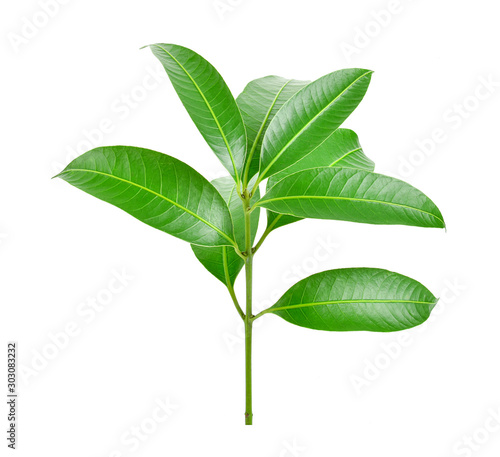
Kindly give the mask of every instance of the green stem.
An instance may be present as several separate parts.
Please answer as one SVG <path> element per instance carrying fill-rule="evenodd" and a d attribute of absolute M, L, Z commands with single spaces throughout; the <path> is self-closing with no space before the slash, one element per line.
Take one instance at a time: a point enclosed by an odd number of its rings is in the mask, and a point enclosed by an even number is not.
<path fill-rule="evenodd" d="M 258 242 L 253 249 L 253 253 L 254 255 L 263 243 L 266 238 L 271 232 L 274 228 L 277 223 L 282 216 L 282 214 L 281 214 L 276 217 L 275 218 L 273 222 L 268 226 Z"/>
<path fill-rule="evenodd" d="M 226 285 L 228 290 L 237 311 L 240 316 L 244 321 L 245 315 L 243 311 L 240 306 L 230 279 L 227 260 L 227 247 L 223 246 L 223 263 Z"/>
<path fill-rule="evenodd" d="M 251 318 L 252 322 L 254 321 L 263 315 L 268 313 L 271 312 L 271 308 L 267 308 Z"/>
<path fill-rule="evenodd" d="M 227 283 L 227 288 L 232 299 L 236 309 L 238 313 L 243 320 L 245 320 L 245 315 L 238 302 L 233 286 L 229 283 L 228 285 Z"/>
<path fill-rule="evenodd" d="M 245 214 L 245 237 L 246 261 L 245 265 L 246 283 L 246 302 L 245 325 L 245 396 L 246 400 L 245 413 L 245 425 L 252 425 L 253 421 L 252 402 L 252 362 L 251 358 L 252 348 L 252 322 L 252 276 L 253 258 L 251 238 L 250 201 L 247 191 L 245 191 L 245 197 L 243 203 Z"/>
<path fill-rule="evenodd" d="M 245 387 L 245 396 L 246 400 L 245 411 L 245 425 L 252 425 L 253 421 L 252 402 L 252 329 L 252 320 L 249 316 L 249 309 L 247 306 L 247 312 L 245 320 L 245 380 L 246 378 Z M 248 285 L 250 280 L 250 288 L 251 286 L 251 279 L 252 273 L 251 260 L 250 265 L 247 269 L 247 283 Z"/>

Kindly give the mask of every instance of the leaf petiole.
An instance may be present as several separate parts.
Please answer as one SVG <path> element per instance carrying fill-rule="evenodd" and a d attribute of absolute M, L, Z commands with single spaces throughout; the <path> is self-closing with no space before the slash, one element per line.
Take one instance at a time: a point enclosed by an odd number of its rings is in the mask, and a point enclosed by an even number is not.
<path fill-rule="evenodd" d="M 232 299 L 236 309 L 238 313 L 243 320 L 245 320 L 245 315 L 236 297 L 234 289 L 230 283 L 228 283 L 227 286 L 228 291 Z"/>
<path fill-rule="evenodd" d="M 271 224 L 267 227 L 265 231 L 262 235 L 258 242 L 252 250 L 253 254 L 255 254 L 259 248 L 260 248 L 264 241 L 267 237 L 272 231 L 279 220 L 282 216 L 281 213 L 279 216 L 275 218 Z"/>
<path fill-rule="evenodd" d="M 256 315 L 252 317 L 251 318 L 252 323 L 254 321 L 263 315 L 269 313 L 271 309 L 272 308 L 267 308 Z"/>

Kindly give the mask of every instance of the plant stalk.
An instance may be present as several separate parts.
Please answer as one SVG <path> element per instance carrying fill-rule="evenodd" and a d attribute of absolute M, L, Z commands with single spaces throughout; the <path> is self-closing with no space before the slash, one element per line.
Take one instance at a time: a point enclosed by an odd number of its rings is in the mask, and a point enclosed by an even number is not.
<path fill-rule="evenodd" d="M 246 400 L 245 413 L 245 425 L 252 425 L 253 420 L 252 403 L 252 326 L 251 311 L 252 307 L 251 303 L 252 287 L 252 259 L 248 258 L 246 266 L 247 301 L 247 304 L 245 322 L 245 380 L 246 378 L 245 387 L 245 396 Z"/>
<path fill-rule="evenodd" d="M 253 322 L 252 305 L 252 277 L 253 259 L 251 235 L 250 204 L 250 198 L 246 190 L 243 203 L 245 214 L 245 240 L 246 260 L 245 264 L 246 286 L 246 302 L 245 325 L 245 396 L 246 400 L 245 413 L 245 425 L 252 425 L 253 421 L 252 400 L 252 326 Z"/>

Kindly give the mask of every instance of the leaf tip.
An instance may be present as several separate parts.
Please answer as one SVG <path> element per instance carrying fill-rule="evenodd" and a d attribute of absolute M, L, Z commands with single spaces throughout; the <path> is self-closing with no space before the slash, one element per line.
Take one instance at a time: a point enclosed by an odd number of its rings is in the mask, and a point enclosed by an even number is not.
<path fill-rule="evenodd" d="M 161 47 L 161 44 L 159 43 L 152 43 L 143 46 L 139 48 L 141 50 L 146 48 L 150 48 L 153 52 L 154 50 L 155 49 Z"/>
<path fill-rule="evenodd" d="M 447 233 L 447 228 L 446 223 L 442 215 L 440 213 L 439 222 L 440 224 L 438 228 L 441 228 L 445 230 L 445 233 Z"/>
<path fill-rule="evenodd" d="M 360 68 L 357 70 L 364 72 L 364 74 L 360 77 L 365 77 L 369 75 L 370 79 L 374 72 L 374 70 L 372 70 L 364 68 Z"/>

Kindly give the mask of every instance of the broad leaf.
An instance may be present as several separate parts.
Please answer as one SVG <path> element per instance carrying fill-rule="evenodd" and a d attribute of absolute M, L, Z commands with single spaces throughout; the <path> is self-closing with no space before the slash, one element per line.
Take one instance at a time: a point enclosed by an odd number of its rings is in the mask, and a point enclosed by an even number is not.
<path fill-rule="evenodd" d="M 285 102 L 299 90 L 306 86 L 310 82 L 283 78 L 278 76 L 268 76 L 251 81 L 237 98 L 236 101 L 240 109 L 246 129 L 247 137 L 247 150 L 246 167 L 248 167 L 248 179 L 258 173 L 261 147 L 264 135 L 270 123 L 275 115 Z"/>
<path fill-rule="evenodd" d="M 343 122 L 360 103 L 368 87 L 372 72 L 364 69 L 346 69 L 331 73 L 313 82 L 290 98 L 278 112 L 267 129 L 262 148 L 259 181 L 289 167 L 304 157 L 324 142 Z"/>
<path fill-rule="evenodd" d="M 206 247 L 191 245 L 194 253 L 198 259 L 205 267 L 205 268 L 226 285 L 233 285 L 237 276 L 243 267 L 244 263 L 243 259 L 236 253 L 233 247 Z M 226 202 L 229 208 L 233 221 L 236 241 L 241 251 L 245 251 L 245 239 L 244 212 L 241 200 L 237 193 L 236 185 L 231 177 L 218 178 L 212 182 Z M 259 211 L 253 211 L 251 217 L 251 228 L 252 242 L 254 241 L 258 226 L 259 216 Z M 252 198 L 252 202 L 257 201 L 260 197 L 257 189 L 256 195 Z"/>
<path fill-rule="evenodd" d="M 125 211 L 148 225 L 194 244 L 209 246 L 235 245 L 231 217 L 226 203 L 214 186 L 188 165 L 170 156 L 151 150 L 125 146 L 114 146 L 93 149 L 74 160 L 57 176 L 78 188 Z"/>
<path fill-rule="evenodd" d="M 272 176 L 267 183 L 267 190 L 271 189 L 277 182 L 290 174 L 303 170 L 322 166 L 354 168 L 369 171 L 374 171 L 374 162 L 365 155 L 359 142 L 357 134 L 351 130 L 347 129 L 339 128 L 324 142 L 309 154 L 288 168 Z M 279 227 L 301 220 L 301 218 L 275 213 L 267 210 L 267 226 L 268 230 L 273 230 Z"/>
<path fill-rule="evenodd" d="M 193 51 L 184 47 L 172 44 L 155 44 L 150 46 L 151 50 L 163 65 L 173 86 L 193 121 L 202 135 L 224 166 L 237 182 L 240 178 L 246 153 L 246 137 L 244 124 L 239 110 L 234 98 L 222 77 L 212 65 L 202 57 Z"/>
<path fill-rule="evenodd" d="M 270 232 L 278 228 L 304 219 L 304 218 L 292 216 L 291 215 L 281 214 L 268 210 L 267 211 L 267 222 L 266 231 Z"/>
<path fill-rule="evenodd" d="M 366 156 L 360 144 L 359 139 L 356 133 L 349 129 L 339 128 L 332 133 L 324 142 L 307 155 L 286 169 L 272 176 L 268 181 L 268 189 L 288 175 L 307 169 L 321 167 L 332 167 L 351 168 L 369 171 L 373 171 L 375 167 L 374 162 Z"/>
<path fill-rule="evenodd" d="M 322 167 L 301 171 L 291 175 L 278 182 L 257 204 L 275 212 L 306 218 L 331 219 L 376 224 L 403 225 L 444 228 L 445 224 L 442 215 L 434 203 L 419 190 L 401 180 L 374 173 L 355 169 Z"/>
<path fill-rule="evenodd" d="M 431 292 L 420 283 L 406 276 L 385 270 L 370 268 L 347 268 L 322 272 L 308 277 L 295 284 L 279 299 L 277 303 L 263 313 L 274 313 L 292 324 L 313 329 L 332 331 L 365 331 L 388 332 L 412 328 L 424 322 L 429 316 L 437 301 Z"/>

